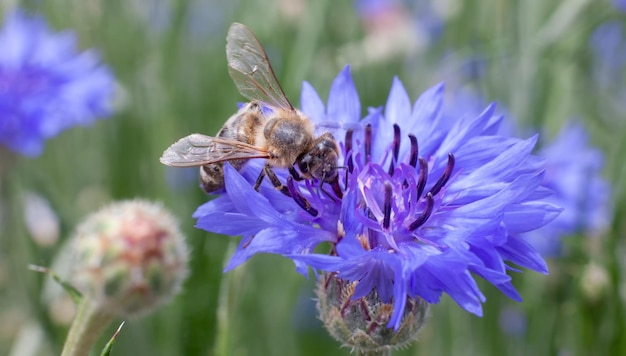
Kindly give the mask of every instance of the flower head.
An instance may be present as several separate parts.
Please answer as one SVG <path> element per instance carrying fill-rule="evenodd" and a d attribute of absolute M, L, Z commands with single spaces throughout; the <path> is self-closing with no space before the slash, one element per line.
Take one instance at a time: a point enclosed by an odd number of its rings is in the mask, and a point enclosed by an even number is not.
<path fill-rule="evenodd" d="M 307 265 L 332 274 L 343 281 L 355 284 L 352 299 L 364 298 L 374 292 L 381 302 L 392 305 L 383 325 L 400 331 L 407 306 L 423 300 L 429 303 L 437 303 L 443 293 L 447 293 L 463 308 L 477 315 L 482 313 L 481 304 L 485 299 L 473 276 L 481 276 L 514 300 L 521 299 L 511 282 L 508 262 L 547 274 L 545 262 L 533 248 L 517 236 L 521 232 L 533 230 L 554 219 L 561 209 L 539 200 L 549 193 L 540 187 L 543 178 L 543 160 L 530 154 L 538 137 L 534 136 L 524 140 L 497 134 L 502 118 L 494 115 L 494 105 L 488 106 L 480 115 L 462 118 L 451 124 L 449 120 L 442 120 L 443 84 L 427 90 L 413 105 L 400 81 L 395 78 L 385 108 L 370 108 L 367 116 L 361 120 L 361 104 L 347 66 L 334 80 L 326 107 L 309 83 L 303 85 L 301 109 L 322 130 L 331 131 L 343 149 L 339 164 L 346 168 L 338 181 L 339 191 L 316 181 L 295 181 L 285 173 L 278 175 L 289 187 L 291 198 L 273 188 L 262 186 L 259 194 L 250 187 L 256 175 L 245 172 L 241 175 L 229 166 L 225 169 L 226 193 L 196 210 L 197 226 L 212 232 L 244 236 L 227 269 L 233 268 L 257 252 L 277 253 L 293 259 L 301 273 Z M 327 255 L 314 248 L 324 241 L 331 245 Z"/>
<path fill-rule="evenodd" d="M 98 308 L 112 315 L 131 315 L 145 312 L 170 299 L 179 289 L 187 274 L 187 246 L 178 226 L 176 219 L 161 205 L 141 200 L 134 200 L 115 203 L 89 216 L 77 229 L 73 242 L 73 248 L 76 258 L 73 268 L 73 281 L 86 298 L 94 301 Z"/>
<path fill-rule="evenodd" d="M 93 51 L 78 52 L 76 46 L 76 37 L 72 32 L 53 33 L 41 17 L 30 17 L 21 12 L 8 13 L 0 33 L 0 102 L 0 143 L 23 155 L 34 156 L 41 154 L 45 140 L 55 136 L 64 130 L 77 125 L 87 125 L 99 117 L 105 117 L 110 114 L 114 79 L 108 68 L 101 65 L 97 54 Z"/>

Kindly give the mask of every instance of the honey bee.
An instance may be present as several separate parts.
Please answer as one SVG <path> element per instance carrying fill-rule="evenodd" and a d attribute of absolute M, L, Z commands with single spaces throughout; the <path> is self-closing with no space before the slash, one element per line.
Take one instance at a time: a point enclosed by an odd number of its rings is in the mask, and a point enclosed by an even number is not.
<path fill-rule="evenodd" d="M 229 73 L 240 93 L 251 101 L 229 118 L 215 137 L 198 134 L 192 134 L 181 139 L 166 149 L 160 160 L 165 165 L 177 167 L 200 166 L 200 176 L 203 188 L 209 194 L 224 188 L 223 164 L 227 161 L 239 171 L 249 159 L 264 158 L 267 162 L 259 175 L 254 187 L 257 191 L 266 174 L 275 187 L 290 196 L 288 190 L 277 177 L 272 168 L 287 168 L 294 179 L 316 179 L 322 183 L 330 183 L 338 195 L 337 175 L 339 147 L 331 133 L 327 132 L 315 137 L 313 124 L 303 113 L 295 109 L 286 96 L 277 79 L 264 49 L 250 29 L 240 23 L 233 23 L 230 27 L 227 36 L 226 52 Z M 264 114 L 264 108 L 270 109 L 272 113 Z M 294 169 L 297 165 L 299 172 Z"/>

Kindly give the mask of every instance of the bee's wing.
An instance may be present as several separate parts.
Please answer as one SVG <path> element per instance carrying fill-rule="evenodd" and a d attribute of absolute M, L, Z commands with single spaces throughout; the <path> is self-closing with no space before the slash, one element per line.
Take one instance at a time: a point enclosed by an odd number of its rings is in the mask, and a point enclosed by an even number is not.
<path fill-rule="evenodd" d="M 248 99 L 252 101 L 258 100 L 272 107 L 293 111 L 295 110 L 287 98 L 277 79 L 264 49 L 256 37 L 247 26 L 237 23 L 233 23 L 228 30 L 226 49 L 228 68 L 229 73 L 241 94 Z"/>
<path fill-rule="evenodd" d="M 166 165 L 176 167 L 186 167 L 199 166 L 226 161 L 239 159 L 268 158 L 269 154 L 264 149 L 235 140 L 216 137 L 212 137 L 200 134 L 192 134 L 179 140 L 166 149 L 159 161 Z"/>
<path fill-rule="evenodd" d="M 363 130 L 364 124 L 360 122 L 351 123 L 332 121 L 323 121 L 315 123 L 315 128 L 328 129 L 337 129 L 346 130 L 359 131 Z"/>

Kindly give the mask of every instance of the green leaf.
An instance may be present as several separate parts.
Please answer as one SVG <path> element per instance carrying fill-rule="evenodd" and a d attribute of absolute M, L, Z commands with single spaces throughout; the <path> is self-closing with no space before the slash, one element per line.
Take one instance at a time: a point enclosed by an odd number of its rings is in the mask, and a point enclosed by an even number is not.
<path fill-rule="evenodd" d="M 125 323 L 125 321 L 123 321 L 118 328 L 111 338 L 107 343 L 103 349 L 101 356 L 109 356 L 111 352 L 113 344 L 117 336 Z"/>
<path fill-rule="evenodd" d="M 70 296 L 76 305 L 78 305 L 82 298 L 82 294 L 72 285 L 68 282 L 63 280 L 60 276 L 50 269 L 48 268 L 36 265 L 30 264 L 29 267 L 30 270 L 38 272 L 45 273 L 51 276 L 59 285 L 65 289 L 65 290 Z"/>

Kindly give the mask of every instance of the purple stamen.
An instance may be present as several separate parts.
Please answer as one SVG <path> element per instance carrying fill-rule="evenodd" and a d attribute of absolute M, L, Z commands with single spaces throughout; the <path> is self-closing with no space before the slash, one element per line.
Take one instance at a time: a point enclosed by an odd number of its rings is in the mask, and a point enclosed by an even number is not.
<path fill-rule="evenodd" d="M 411 142 L 410 143 L 411 147 L 409 163 L 412 167 L 416 167 L 419 152 L 417 139 L 414 135 L 410 134 L 408 136 Z"/>
<path fill-rule="evenodd" d="M 455 162 L 454 154 L 450 153 L 448 155 L 448 161 L 447 165 L 443 174 L 431 189 L 429 193 L 433 194 L 431 195 L 436 195 L 441 189 L 446 184 L 450 177 L 454 168 Z"/>
<path fill-rule="evenodd" d="M 364 141 L 365 148 L 366 162 L 370 162 L 371 158 L 372 142 L 372 129 L 371 124 L 367 124 L 365 128 L 365 143 Z"/>
<path fill-rule="evenodd" d="M 388 229 L 390 225 L 391 218 L 392 198 L 392 187 L 390 183 L 386 182 L 385 183 L 384 201 L 383 212 L 383 222 L 382 224 L 384 229 Z"/>
<path fill-rule="evenodd" d="M 393 125 L 394 132 L 394 136 L 392 144 L 392 151 L 393 157 L 388 171 L 389 175 L 393 175 L 395 168 L 395 163 L 398 159 L 401 140 L 401 134 L 400 127 L 396 124 Z"/>
<path fill-rule="evenodd" d="M 425 159 L 423 158 L 419 158 L 419 163 L 420 169 L 418 181 L 417 186 L 417 198 L 421 197 L 427 182 L 428 174 L 428 165 Z"/>
<path fill-rule="evenodd" d="M 348 156 L 347 166 L 348 168 L 348 172 L 351 173 L 353 172 L 353 160 L 351 151 L 352 149 L 353 131 L 352 129 L 348 129 L 345 136 L 345 149 L 346 153 Z M 346 184 L 347 186 L 347 181 Z"/>
<path fill-rule="evenodd" d="M 409 225 L 409 231 L 413 231 L 419 227 L 424 224 L 431 214 L 433 210 L 434 204 L 434 200 L 433 196 L 430 192 L 426 194 L 427 204 L 426 208 L 418 218 Z"/>

